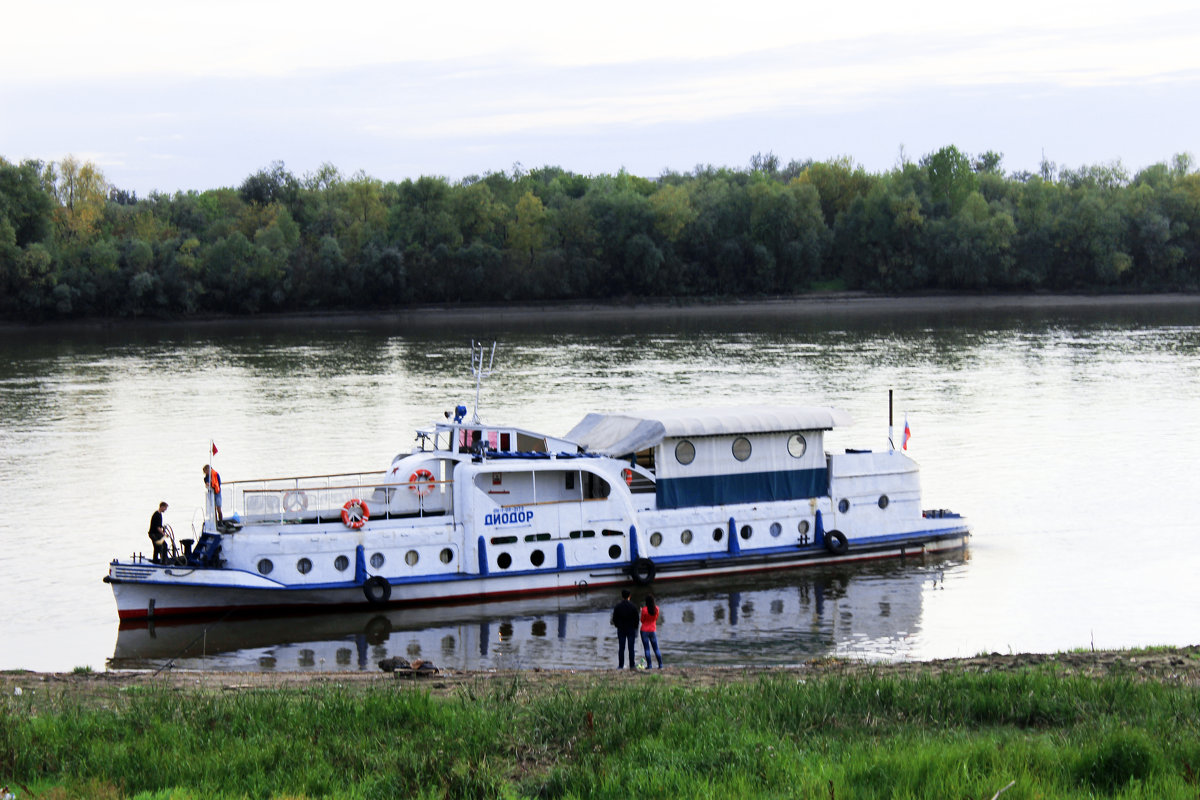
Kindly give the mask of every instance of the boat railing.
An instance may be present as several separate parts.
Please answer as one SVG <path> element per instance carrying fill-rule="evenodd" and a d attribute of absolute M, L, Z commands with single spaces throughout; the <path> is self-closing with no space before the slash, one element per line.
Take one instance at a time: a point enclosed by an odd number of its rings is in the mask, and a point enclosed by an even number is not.
<path fill-rule="evenodd" d="M 371 472 L 253 480 L 224 483 L 223 492 L 230 492 L 232 507 L 226 506 L 226 517 L 231 509 L 236 510 L 243 524 L 319 522 L 339 520 L 345 507 L 355 501 L 366 507 L 370 519 L 381 519 L 446 514 L 453 506 L 452 481 L 438 481 L 431 478 L 420 481 L 397 481 L 387 472 Z"/>

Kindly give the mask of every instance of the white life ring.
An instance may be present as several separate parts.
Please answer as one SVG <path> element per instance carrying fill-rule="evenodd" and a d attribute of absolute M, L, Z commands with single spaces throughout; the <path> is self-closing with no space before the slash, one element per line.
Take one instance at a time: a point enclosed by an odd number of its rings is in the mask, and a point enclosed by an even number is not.
<path fill-rule="evenodd" d="M 306 492 L 300 490 L 286 491 L 283 496 L 283 505 L 285 510 L 292 513 L 307 510 L 308 506 L 308 498 Z"/>

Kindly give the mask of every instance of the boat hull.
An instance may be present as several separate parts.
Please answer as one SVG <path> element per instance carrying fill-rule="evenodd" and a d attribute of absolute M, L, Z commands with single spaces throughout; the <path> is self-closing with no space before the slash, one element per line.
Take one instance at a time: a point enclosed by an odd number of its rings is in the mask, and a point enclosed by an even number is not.
<path fill-rule="evenodd" d="M 965 523 L 913 536 L 855 543 L 840 554 L 820 546 L 747 551 L 734 555 L 711 553 L 698 557 L 651 561 L 652 570 L 635 570 L 630 564 L 562 570 L 552 569 L 505 574 L 463 575 L 448 579 L 393 584 L 386 600 L 370 600 L 362 585 L 309 588 L 259 588 L 231 583 L 228 570 L 142 564 L 135 578 L 114 568 L 105 579 L 112 587 L 121 621 L 218 614 L 237 611 L 298 611 L 324 609 L 379 608 L 428 603 L 473 601 L 570 592 L 604 587 L 763 572 L 896 558 L 916 558 L 966 549 L 970 533 Z"/>

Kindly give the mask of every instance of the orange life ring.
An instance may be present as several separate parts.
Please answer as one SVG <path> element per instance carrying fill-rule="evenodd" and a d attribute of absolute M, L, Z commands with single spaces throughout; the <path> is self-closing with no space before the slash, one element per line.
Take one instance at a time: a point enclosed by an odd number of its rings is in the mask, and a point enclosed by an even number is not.
<path fill-rule="evenodd" d="M 631 469 L 623 469 L 622 472 L 625 482 L 630 486 L 632 485 L 634 473 Z"/>
<path fill-rule="evenodd" d="M 353 529 L 361 528 L 369 518 L 369 510 L 366 504 L 359 499 L 355 498 L 345 502 L 341 513 L 341 517 L 344 524 Z"/>
<path fill-rule="evenodd" d="M 434 476 L 431 471 L 423 468 L 419 468 L 409 477 L 409 488 L 413 491 L 420 497 L 424 497 L 428 495 L 433 491 L 435 484 Z"/>

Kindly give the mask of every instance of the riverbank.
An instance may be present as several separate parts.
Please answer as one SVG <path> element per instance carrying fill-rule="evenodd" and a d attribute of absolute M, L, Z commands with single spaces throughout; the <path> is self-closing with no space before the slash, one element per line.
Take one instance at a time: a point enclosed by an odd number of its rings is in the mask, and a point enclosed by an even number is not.
<path fill-rule="evenodd" d="M 373 670 L 358 672 L 233 672 L 176 670 L 45 673 L 22 671 L 0 671 L 0 694 L 11 695 L 18 689 L 36 692 L 40 687 L 86 698 L 100 698 L 134 687 L 165 687 L 175 691 L 232 691 L 286 689 L 332 685 L 368 690 L 382 685 L 404 685 L 422 689 L 434 696 L 450 696 L 465 686 L 483 686 L 520 681 L 528 692 L 561 691 L 579 692 L 616 684 L 635 684 L 649 675 L 666 684 L 686 689 L 705 688 L 743 683 L 765 678 L 797 679 L 868 676 L 909 679 L 955 674 L 1013 673 L 1029 669 L 1050 669 L 1063 676 L 1090 678 L 1123 677 L 1200 687 L 1200 644 L 1182 648 L 1168 647 L 1137 650 L 1080 651 L 1050 654 L 981 654 L 974 657 L 925 661 L 876 662 L 833 658 L 814 659 L 797 666 L 682 667 L 646 672 L 611 670 L 504 670 L 470 671 L 442 670 L 417 676 Z"/>
<path fill-rule="evenodd" d="M 627 675 L 611 671 L 448 673 L 404 680 L 381 672 L 362 674 L 101 673 L 95 674 L 1 674 L 0 780 L 18 789 L 18 797 L 171 800 L 226 798 L 450 798 L 803 797 L 860 798 L 1031 797 L 1195 797 L 1200 754 L 1200 647 L 1128 651 L 980 657 L 920 663 L 876 664 L 825 659 L 790 668 L 672 669 Z"/>
<path fill-rule="evenodd" d="M 512 326 L 554 323 L 578 323 L 675 318 L 738 319 L 746 317 L 850 317 L 971 314 L 985 312 L 1023 312 L 1200 309 L 1200 293 L 1128 294 L 968 294 L 882 295 L 863 292 L 814 292 L 800 296 L 731 300 L 716 300 L 546 303 L 534 304 L 422 306 L 381 311 L 324 311 L 300 313 L 264 313 L 251 316 L 209 315 L 167 320 L 148 318 L 87 319 L 45 323 L 28 323 L 0 319 L 0 330 L 59 330 L 134 327 L 214 326 L 218 327 L 362 324 L 370 326 L 429 327 L 463 323 Z"/>

